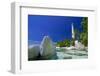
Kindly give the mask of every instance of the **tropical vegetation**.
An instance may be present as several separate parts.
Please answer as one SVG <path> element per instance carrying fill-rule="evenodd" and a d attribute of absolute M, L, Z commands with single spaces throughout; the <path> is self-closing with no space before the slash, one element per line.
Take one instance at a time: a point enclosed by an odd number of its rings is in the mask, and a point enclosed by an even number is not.
<path fill-rule="evenodd" d="M 84 46 L 88 46 L 88 18 L 86 17 L 85 16 L 82 20 L 81 24 L 82 28 L 82 32 L 80 32 L 80 31 L 76 29 L 74 30 L 75 34 L 75 39 L 67 40 L 69 39 L 66 39 L 62 41 L 57 42 L 57 46 L 62 47 L 69 47 L 70 45 L 74 46 L 76 44 L 74 42 L 75 40 L 76 39 L 81 42 Z"/>

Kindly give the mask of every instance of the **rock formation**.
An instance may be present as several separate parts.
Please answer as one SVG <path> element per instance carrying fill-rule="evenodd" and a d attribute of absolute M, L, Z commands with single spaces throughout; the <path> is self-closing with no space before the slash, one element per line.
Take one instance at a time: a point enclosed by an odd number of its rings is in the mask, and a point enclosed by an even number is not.
<path fill-rule="evenodd" d="M 80 42 L 79 43 L 76 39 L 75 44 L 75 48 L 79 50 L 85 50 L 85 46 Z"/>
<path fill-rule="evenodd" d="M 28 48 L 28 58 L 29 60 L 33 60 L 37 59 L 38 56 L 40 52 L 40 46 L 38 45 L 34 45 Z"/>
<path fill-rule="evenodd" d="M 43 59 L 50 59 L 54 58 L 55 55 L 56 57 L 56 48 L 54 44 L 50 38 L 48 37 L 50 36 L 44 36 L 44 37 L 41 43 L 40 48 L 40 50 L 41 48 L 40 53 Z"/>

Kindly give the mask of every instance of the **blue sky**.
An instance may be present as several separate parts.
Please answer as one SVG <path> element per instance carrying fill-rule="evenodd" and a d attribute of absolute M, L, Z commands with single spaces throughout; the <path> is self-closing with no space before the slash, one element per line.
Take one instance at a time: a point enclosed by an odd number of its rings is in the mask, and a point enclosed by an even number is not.
<path fill-rule="evenodd" d="M 42 40 L 44 36 L 48 36 L 55 42 L 61 41 L 65 39 L 69 39 L 73 38 L 71 36 L 71 26 L 72 22 L 74 24 L 74 28 L 80 30 L 78 31 L 82 31 L 82 29 L 81 22 L 83 17 L 75 17 L 71 16 L 73 17 L 67 16 L 52 16 L 48 15 L 50 16 L 44 15 L 28 15 L 28 40 L 35 41 L 40 41 Z"/>

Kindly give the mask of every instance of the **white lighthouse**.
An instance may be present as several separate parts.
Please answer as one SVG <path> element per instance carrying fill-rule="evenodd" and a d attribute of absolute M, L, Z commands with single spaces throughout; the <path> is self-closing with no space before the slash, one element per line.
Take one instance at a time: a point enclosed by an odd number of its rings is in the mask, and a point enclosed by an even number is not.
<path fill-rule="evenodd" d="M 75 39 L 74 27 L 72 22 L 71 26 L 72 28 L 72 39 Z"/>

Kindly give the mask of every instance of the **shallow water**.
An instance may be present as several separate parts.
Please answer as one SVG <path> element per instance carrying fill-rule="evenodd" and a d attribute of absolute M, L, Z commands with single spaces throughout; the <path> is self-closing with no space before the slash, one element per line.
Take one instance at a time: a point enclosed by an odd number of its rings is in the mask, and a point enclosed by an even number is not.
<path fill-rule="evenodd" d="M 85 50 L 72 50 L 60 49 L 61 50 L 57 50 L 57 53 L 56 51 L 58 59 L 77 59 L 88 58 L 88 52 Z"/>

